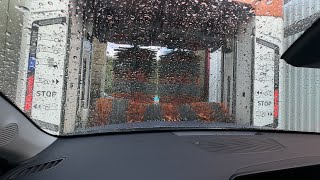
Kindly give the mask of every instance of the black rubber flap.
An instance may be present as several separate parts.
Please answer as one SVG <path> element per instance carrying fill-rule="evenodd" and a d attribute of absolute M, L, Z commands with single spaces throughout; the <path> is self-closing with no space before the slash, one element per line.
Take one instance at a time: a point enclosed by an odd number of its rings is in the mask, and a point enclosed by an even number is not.
<path fill-rule="evenodd" d="M 290 47 L 283 55 L 281 58 L 283 59 L 289 64 L 296 67 L 297 67 L 320 68 L 320 20 L 318 19 L 299 39 L 293 44 Z"/>

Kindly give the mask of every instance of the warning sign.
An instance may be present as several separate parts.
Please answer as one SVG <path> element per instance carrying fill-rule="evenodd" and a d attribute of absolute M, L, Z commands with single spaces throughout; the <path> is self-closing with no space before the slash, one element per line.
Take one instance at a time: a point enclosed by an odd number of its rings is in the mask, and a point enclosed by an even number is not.
<path fill-rule="evenodd" d="M 33 24 L 31 41 L 33 42 L 30 48 L 29 75 L 34 76 L 34 82 L 32 86 L 33 90 L 32 106 L 30 114 L 33 119 L 56 125 L 60 125 L 62 114 L 62 107 L 64 92 L 63 88 L 64 76 L 64 67 L 66 55 L 67 31 L 66 18 L 52 18 L 54 19 L 39 20 L 34 22 Z"/>

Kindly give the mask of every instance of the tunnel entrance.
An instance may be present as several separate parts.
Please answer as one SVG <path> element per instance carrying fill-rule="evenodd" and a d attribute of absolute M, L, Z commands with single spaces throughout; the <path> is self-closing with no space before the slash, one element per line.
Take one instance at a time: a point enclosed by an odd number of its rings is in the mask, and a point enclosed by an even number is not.
<path fill-rule="evenodd" d="M 98 1 L 88 1 L 86 7 L 94 11 L 85 11 L 84 19 L 89 20 L 90 28 L 88 41 L 94 46 L 92 61 L 90 104 L 97 104 L 103 112 L 103 107 L 118 106 L 114 103 L 131 105 L 134 107 L 145 106 L 149 104 L 158 103 L 176 107 L 190 103 L 209 103 L 209 65 L 210 53 L 222 48 L 226 52 L 232 51 L 232 44 L 235 36 L 239 30 L 239 25 L 248 23 L 249 19 L 254 16 L 251 5 L 234 1 L 204 0 L 200 1 L 170 0 L 146 0 L 130 1 L 126 0 L 112 1 L 96 0 Z M 157 107 L 152 107 L 149 111 L 156 115 Z M 115 99 L 112 104 L 108 99 Z"/>

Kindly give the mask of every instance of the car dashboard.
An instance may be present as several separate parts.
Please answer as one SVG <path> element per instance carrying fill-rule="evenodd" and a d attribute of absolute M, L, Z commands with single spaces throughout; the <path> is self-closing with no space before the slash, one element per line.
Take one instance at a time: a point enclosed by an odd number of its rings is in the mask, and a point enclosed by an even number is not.
<path fill-rule="evenodd" d="M 300 173 L 303 177 L 316 176 L 314 172 L 319 169 L 320 157 L 320 136 L 311 134 L 304 134 L 248 131 L 178 131 L 174 132 L 130 133 L 114 135 L 96 135 L 72 137 L 63 137 L 59 138 L 47 148 L 32 158 L 24 162 L 4 175 L 2 179 L 6 180 L 11 179 L 30 179 L 34 180 L 39 179 L 43 180 L 60 179 L 114 179 L 125 180 L 129 179 L 164 180 L 196 180 L 233 179 L 237 180 L 250 179 L 278 178 L 283 176 L 288 177 L 292 176 L 298 178 Z"/>

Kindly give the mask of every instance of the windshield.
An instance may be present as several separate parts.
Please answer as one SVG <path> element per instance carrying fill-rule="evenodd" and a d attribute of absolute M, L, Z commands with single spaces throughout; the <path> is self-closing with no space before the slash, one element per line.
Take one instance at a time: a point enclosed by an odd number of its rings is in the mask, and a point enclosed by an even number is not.
<path fill-rule="evenodd" d="M 135 130 L 141 128 L 155 129 L 172 127 L 176 129 L 211 128 L 263 128 L 311 132 L 320 132 L 320 70 L 292 67 L 279 57 L 320 15 L 320 1 L 312 0 L 128 0 L 1 0 L 0 5 L 0 91 L 14 103 L 42 129 L 52 134 L 61 135 L 68 134 Z"/>

